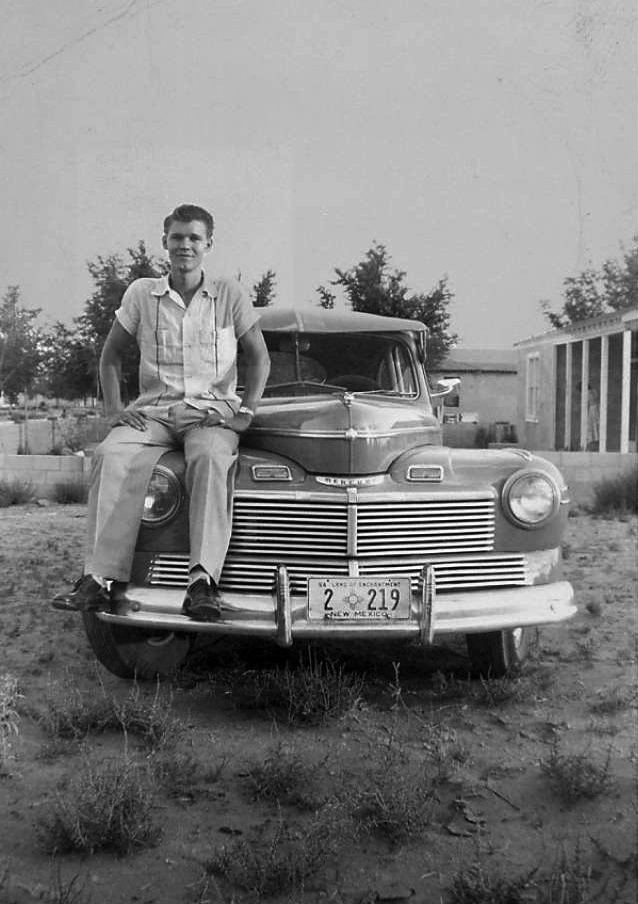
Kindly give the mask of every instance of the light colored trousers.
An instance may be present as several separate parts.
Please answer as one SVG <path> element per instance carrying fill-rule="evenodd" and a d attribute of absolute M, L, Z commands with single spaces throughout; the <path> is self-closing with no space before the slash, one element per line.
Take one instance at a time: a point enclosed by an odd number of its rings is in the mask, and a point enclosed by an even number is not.
<path fill-rule="evenodd" d="M 232 526 L 233 484 L 239 437 L 235 431 L 225 427 L 198 427 L 206 412 L 179 403 L 153 412 L 146 408 L 147 426 L 144 432 L 128 426 L 116 426 L 95 451 L 88 501 L 85 573 L 123 582 L 129 581 L 147 486 L 154 466 L 165 451 L 183 448 L 186 464 L 186 487 L 189 497 L 190 567 L 202 566 L 218 584 L 229 542 Z"/>

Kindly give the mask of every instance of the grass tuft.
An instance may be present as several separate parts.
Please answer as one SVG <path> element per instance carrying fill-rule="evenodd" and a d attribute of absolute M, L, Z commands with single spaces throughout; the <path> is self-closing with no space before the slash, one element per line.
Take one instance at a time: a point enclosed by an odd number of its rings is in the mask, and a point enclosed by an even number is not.
<path fill-rule="evenodd" d="M 54 855 L 74 852 L 91 854 L 97 851 L 112 852 L 122 856 L 133 850 L 153 846 L 159 837 L 160 831 L 152 822 L 151 814 L 153 795 L 147 772 L 127 758 L 96 761 L 88 760 L 63 793 L 58 793 L 54 802 L 40 819 L 37 828 L 38 839 L 45 852 Z"/>
<path fill-rule="evenodd" d="M 33 501 L 36 496 L 36 490 L 33 481 L 16 478 L 9 479 L 4 478 L 0 480 L 0 508 L 4 508 L 15 505 L 25 504 Z"/>

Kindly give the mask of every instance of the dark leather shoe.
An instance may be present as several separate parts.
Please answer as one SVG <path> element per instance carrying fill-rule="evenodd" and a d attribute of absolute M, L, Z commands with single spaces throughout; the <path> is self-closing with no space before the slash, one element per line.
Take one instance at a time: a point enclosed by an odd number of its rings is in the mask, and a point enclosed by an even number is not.
<path fill-rule="evenodd" d="M 218 621 L 221 617 L 221 606 L 217 589 L 214 583 L 209 583 L 201 577 L 188 587 L 183 606 L 184 613 L 190 618 L 197 621 L 208 622 Z"/>
<path fill-rule="evenodd" d="M 84 575 L 76 582 L 71 590 L 57 594 L 50 604 L 56 609 L 66 611 L 102 611 L 110 609 L 110 602 L 108 592 L 90 575 Z"/>

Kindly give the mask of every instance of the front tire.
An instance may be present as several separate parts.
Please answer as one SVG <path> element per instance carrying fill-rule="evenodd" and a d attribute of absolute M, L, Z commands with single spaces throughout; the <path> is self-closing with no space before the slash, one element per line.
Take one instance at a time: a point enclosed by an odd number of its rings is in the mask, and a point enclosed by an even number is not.
<path fill-rule="evenodd" d="M 83 617 L 84 627 L 90 644 L 98 660 L 113 674 L 122 678 L 137 678 L 142 679 L 165 678 L 173 676 L 186 659 L 191 648 L 194 635 L 176 632 L 155 631 L 105 622 L 92 612 L 84 612 Z"/>
<path fill-rule="evenodd" d="M 466 634 L 466 644 L 473 671 L 478 677 L 489 678 L 501 677 L 513 673 L 519 669 L 526 657 L 530 641 L 530 628 L 516 628 L 478 634 Z"/>

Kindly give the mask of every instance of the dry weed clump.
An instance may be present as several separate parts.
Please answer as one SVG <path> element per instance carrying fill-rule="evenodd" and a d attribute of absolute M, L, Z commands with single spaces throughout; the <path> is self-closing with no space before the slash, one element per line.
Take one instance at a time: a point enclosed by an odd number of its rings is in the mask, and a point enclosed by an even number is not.
<path fill-rule="evenodd" d="M 594 761 L 589 750 L 574 754 L 560 754 L 558 741 L 554 741 L 549 759 L 541 763 L 542 770 L 548 777 L 552 788 L 566 803 L 571 804 L 586 799 L 593 799 L 599 796 L 609 794 L 613 786 L 613 781 L 610 768 L 611 747 L 608 751 L 605 762 L 601 764 Z"/>
<path fill-rule="evenodd" d="M 160 829 L 153 824 L 151 815 L 154 793 L 147 771 L 126 757 L 97 761 L 88 759 L 63 792 L 59 792 L 49 809 L 41 816 L 37 829 L 39 842 L 46 853 L 53 855 L 75 852 L 92 854 L 99 850 L 124 855 L 135 849 L 153 846 L 160 836 Z"/>
<path fill-rule="evenodd" d="M 281 816 L 271 825 L 263 825 L 248 835 L 217 851 L 206 865 L 207 874 L 221 875 L 230 886 L 256 895 L 258 900 L 278 894 L 302 894 L 308 879 L 329 864 L 333 863 L 344 846 L 355 837 L 353 824 L 338 804 L 330 803 L 321 808 L 305 826 L 289 823 Z"/>
<path fill-rule="evenodd" d="M 615 686 L 606 689 L 598 693 L 597 697 L 589 705 L 590 711 L 598 715 L 613 715 L 630 706 L 635 702 L 636 694 L 633 689 L 622 686 Z"/>
<path fill-rule="evenodd" d="M 262 710 L 269 714 L 282 715 L 288 725 L 308 724 L 317 725 L 338 717 L 353 709 L 360 699 L 364 684 L 363 676 L 348 673 L 329 659 L 321 658 L 311 651 L 295 668 L 287 665 L 279 668 L 254 670 L 235 674 L 232 689 L 236 703 L 241 709 Z"/>
<path fill-rule="evenodd" d="M 529 904 L 530 900 L 524 893 L 526 882 L 524 878 L 509 879 L 498 875 L 493 875 L 484 871 L 481 863 L 477 862 L 469 868 L 458 873 L 453 879 L 450 891 L 452 896 L 452 904 Z"/>
<path fill-rule="evenodd" d="M 120 700 L 107 694 L 103 686 L 98 697 L 92 692 L 85 692 L 67 680 L 61 688 L 54 688 L 47 700 L 47 709 L 40 717 L 40 722 L 50 737 L 71 740 L 79 740 L 90 734 L 99 734 L 110 731 L 123 733 L 139 740 L 149 749 L 154 751 L 164 748 L 175 738 L 180 722 L 172 713 L 171 701 L 160 695 L 159 683 L 153 698 L 142 695 L 139 685 L 134 684 L 127 696 Z"/>
<path fill-rule="evenodd" d="M 228 757 L 223 757 L 214 765 L 208 764 L 204 765 L 189 753 L 176 752 L 172 750 L 163 750 L 150 761 L 155 781 L 160 788 L 171 797 L 188 798 L 193 799 L 206 794 L 210 786 L 219 782 L 228 763 Z"/>
<path fill-rule="evenodd" d="M 8 674 L 0 675 L 0 776 L 7 774 L 8 763 L 15 758 L 12 749 L 12 739 L 19 735 L 19 715 L 17 709 L 18 700 L 21 696 L 18 690 L 18 682 L 15 676 Z"/>
<path fill-rule="evenodd" d="M 382 837 L 393 847 L 421 836 L 431 822 L 435 803 L 436 779 L 428 775 L 424 763 L 421 771 L 409 770 L 407 760 L 391 742 L 383 753 L 377 765 L 358 776 L 349 783 L 346 779 L 341 793 L 348 809 L 361 831 L 372 832 Z"/>
<path fill-rule="evenodd" d="M 592 904 L 603 901 L 610 904 L 618 900 L 616 892 L 609 886 L 604 887 L 604 898 L 593 889 L 591 866 L 584 865 L 581 851 L 577 850 L 571 859 L 564 854 L 550 873 L 543 875 L 537 868 L 525 876 L 510 878 L 484 871 L 480 860 L 454 877 L 450 891 L 452 895 L 451 904 Z"/>
<path fill-rule="evenodd" d="M 280 743 L 273 748 L 263 761 L 252 766 L 247 773 L 247 789 L 255 799 L 270 801 L 304 810 L 316 810 L 324 800 L 318 778 L 317 767 L 312 763 L 304 760 L 297 751 Z"/>

